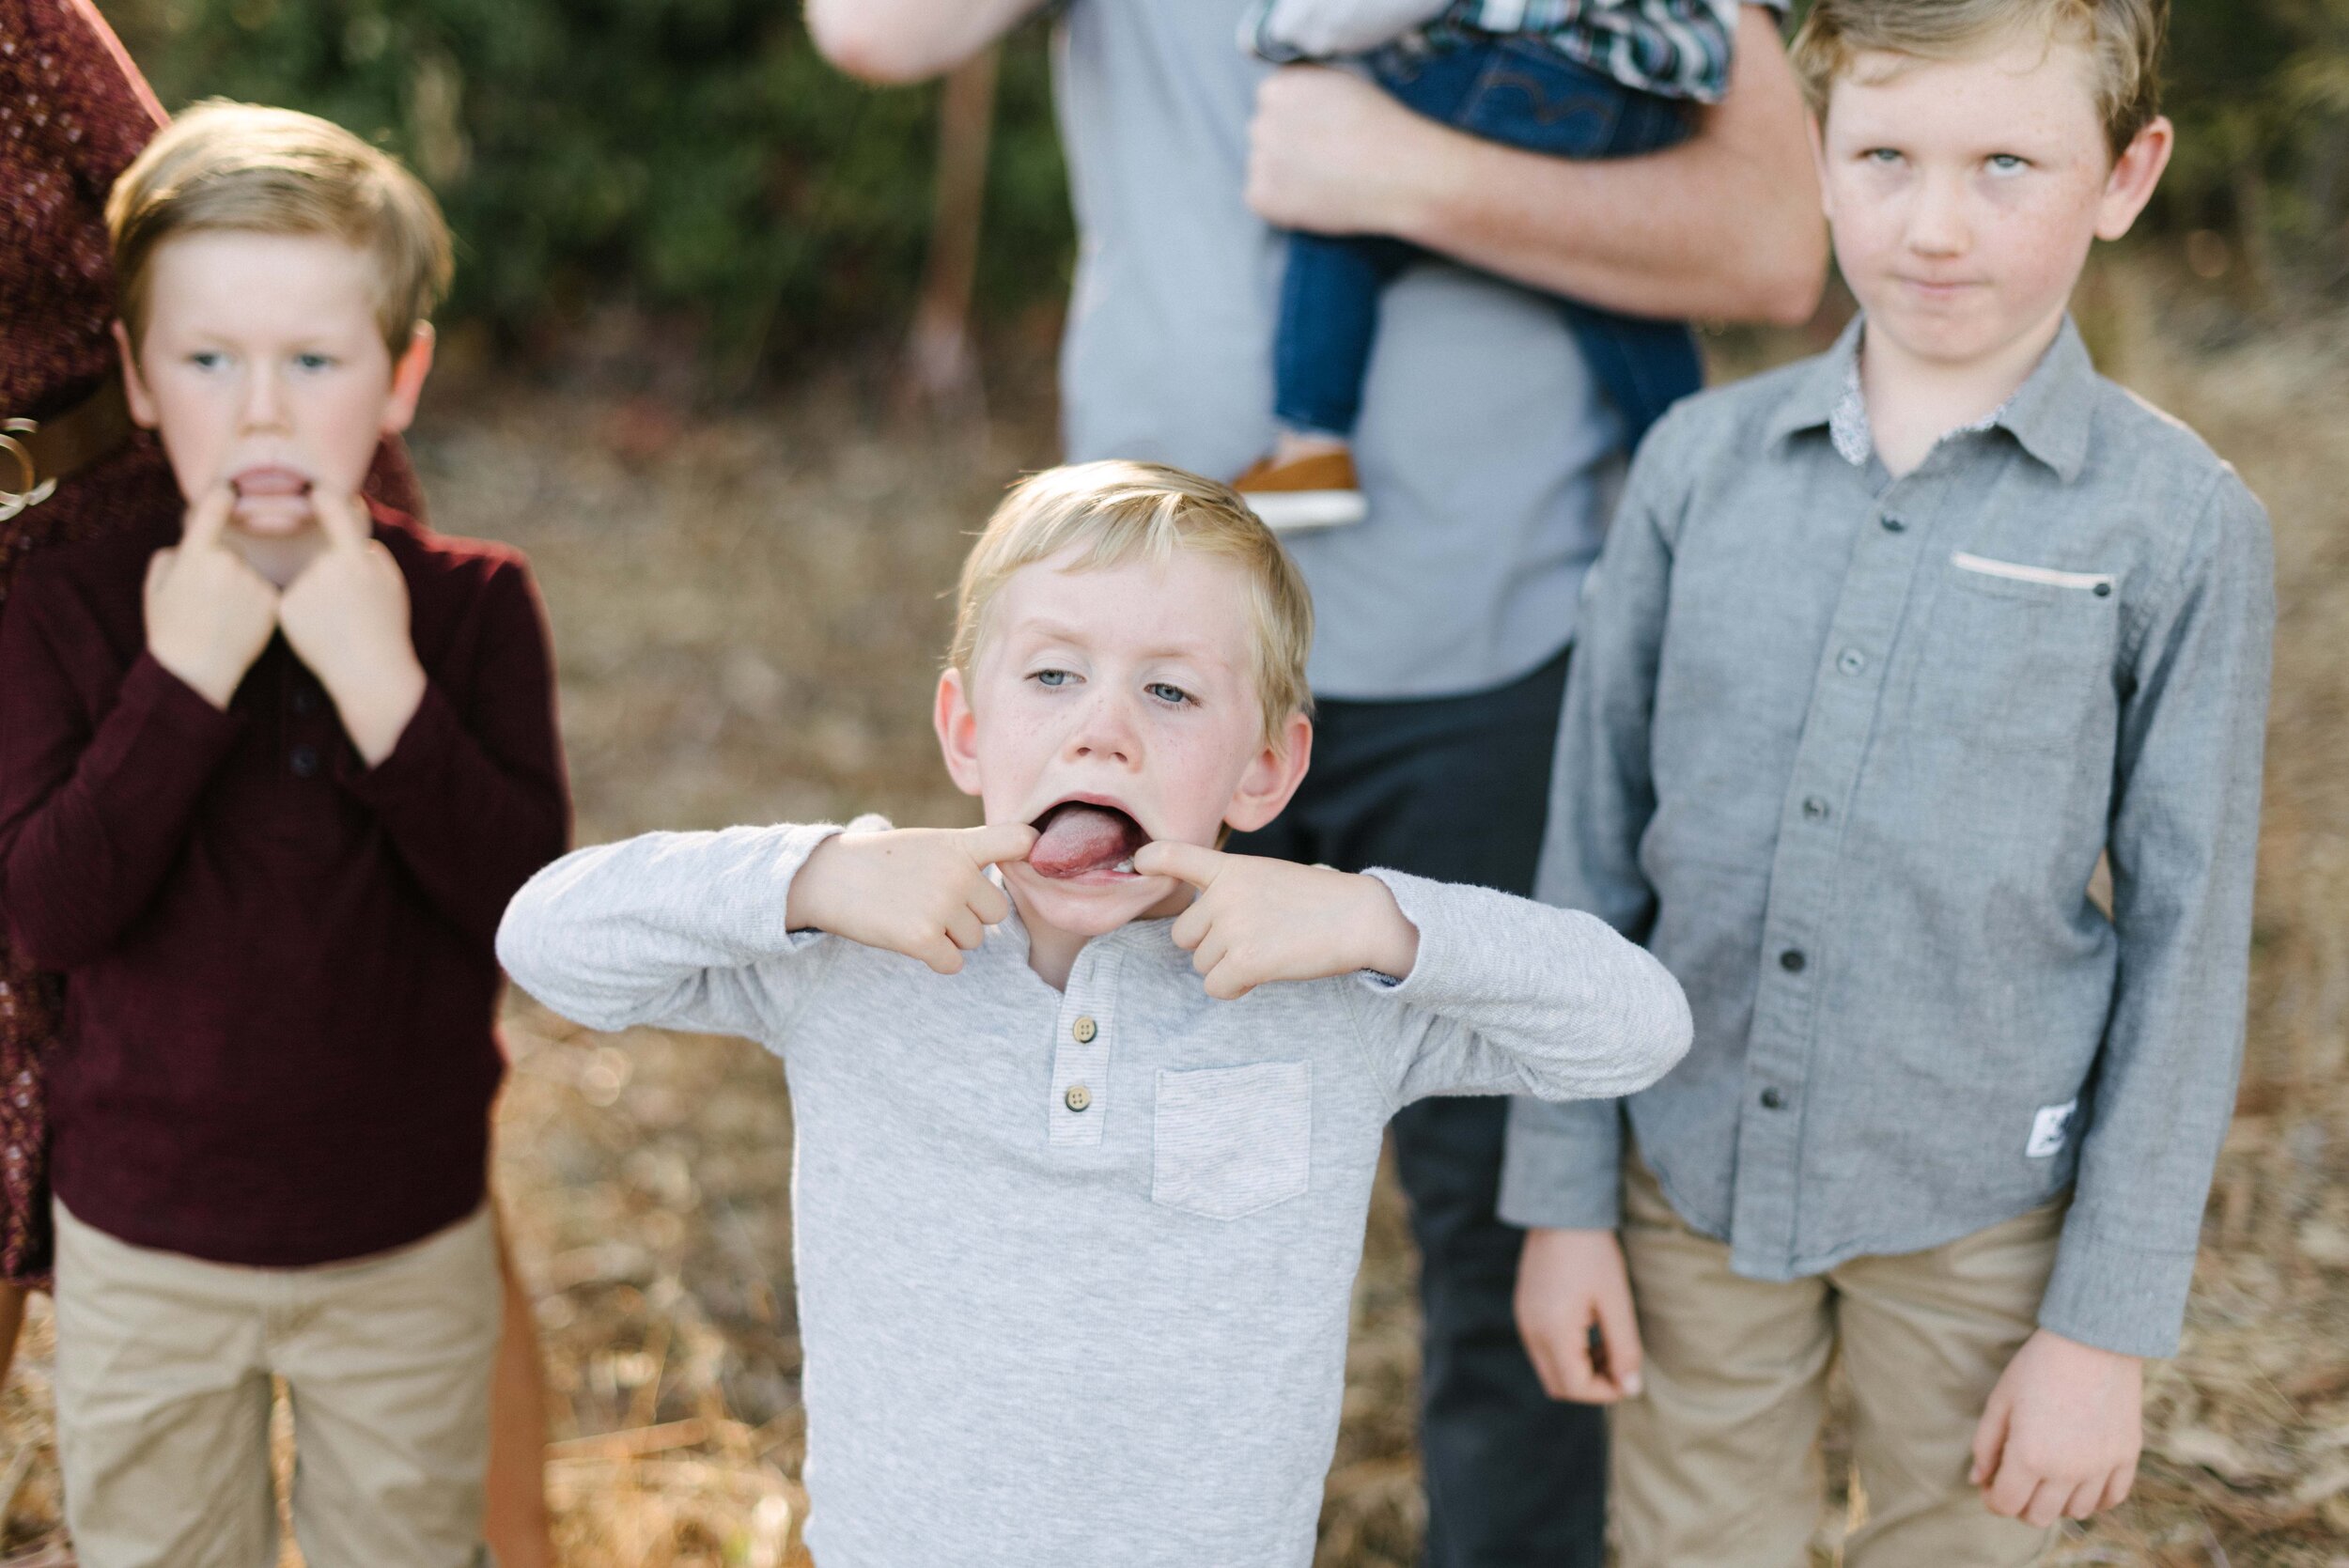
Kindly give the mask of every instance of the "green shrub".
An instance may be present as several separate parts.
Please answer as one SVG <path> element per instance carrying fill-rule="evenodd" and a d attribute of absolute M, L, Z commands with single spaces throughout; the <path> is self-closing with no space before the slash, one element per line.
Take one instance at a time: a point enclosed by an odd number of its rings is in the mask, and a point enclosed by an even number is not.
<path fill-rule="evenodd" d="M 631 306 L 738 371 L 904 326 L 930 222 L 938 89 L 868 90 L 837 75 L 813 52 L 793 0 L 119 0 L 108 8 L 168 106 L 216 94 L 308 108 L 381 140 L 410 160 L 438 191 L 460 241 L 459 285 L 446 314 L 521 341 L 607 303 Z M 2180 156 L 2152 222 L 2174 233 L 2217 228 L 2236 236 L 2259 277 L 2340 282 L 2342 220 L 2349 204 L 2349 0 L 2175 0 L 2169 105 L 2183 128 Z M 1064 296 L 1072 247 L 1039 20 L 1006 45 L 992 154 L 978 291 L 983 317 Z"/>
<path fill-rule="evenodd" d="M 615 301 L 690 333 L 722 359 L 746 365 L 902 325 L 930 225 L 937 88 L 872 91 L 838 76 L 816 54 L 790 0 L 130 0 L 108 10 L 169 108 L 215 94 L 311 110 L 380 140 L 408 160 L 438 192 L 461 247 L 450 318 L 481 320 L 516 338 Z M 1007 46 L 991 164 L 980 307 L 999 312 L 1065 289 L 1071 243 L 1038 25 Z"/>

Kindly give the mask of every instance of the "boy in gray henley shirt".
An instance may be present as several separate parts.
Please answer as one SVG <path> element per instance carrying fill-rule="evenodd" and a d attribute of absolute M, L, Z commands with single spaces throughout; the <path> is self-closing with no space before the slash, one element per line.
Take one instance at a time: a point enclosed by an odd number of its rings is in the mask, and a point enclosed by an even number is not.
<path fill-rule="evenodd" d="M 498 948 L 513 977 L 562 1014 L 605 1031 L 643 1024 L 749 1035 L 786 1060 L 798 1127 L 793 1207 L 809 1426 L 810 1547 L 824 1565 L 1305 1565 L 1342 1395 L 1350 1285 L 1384 1124 L 1399 1106 L 1432 1094 L 1615 1096 L 1652 1083 L 1688 1047 L 1686 1001 L 1660 964 L 1592 916 L 1385 871 L 1359 877 L 1208 848 L 1275 815 L 1306 770 L 1310 601 L 1280 545 L 1225 488 L 1152 465 L 1112 462 L 1052 471 L 1015 489 L 971 554 L 935 718 L 951 775 L 986 805 L 982 829 L 892 831 L 879 821 L 657 834 L 572 854 L 535 878 L 507 912 Z"/>

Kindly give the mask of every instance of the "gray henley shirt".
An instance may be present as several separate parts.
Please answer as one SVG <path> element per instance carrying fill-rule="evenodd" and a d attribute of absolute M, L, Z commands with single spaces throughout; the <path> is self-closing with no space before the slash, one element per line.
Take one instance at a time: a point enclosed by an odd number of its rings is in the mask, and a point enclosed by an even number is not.
<path fill-rule="evenodd" d="M 807 1408 L 811 1550 L 827 1568 L 1304 1568 L 1338 1423 L 1351 1288 L 1383 1126 L 1397 1106 L 1428 1094 L 1616 1095 L 1649 1084 L 1687 1048 L 1686 1001 L 1660 964 L 1594 918 L 1482 890 L 1378 872 L 1422 936 L 1413 973 L 1267 986 L 1234 1002 L 1211 1000 L 1163 921 L 1138 922 L 1085 946 L 1063 993 L 1034 973 L 1016 913 L 950 978 L 898 955 L 786 926 L 790 879 L 832 827 L 783 827 L 653 835 L 574 853 L 543 871 L 512 901 L 497 947 L 513 977 L 557 1012 L 603 1031 L 643 1024 L 752 1036 L 784 1058 L 797 1123 L 793 1204 Z"/>

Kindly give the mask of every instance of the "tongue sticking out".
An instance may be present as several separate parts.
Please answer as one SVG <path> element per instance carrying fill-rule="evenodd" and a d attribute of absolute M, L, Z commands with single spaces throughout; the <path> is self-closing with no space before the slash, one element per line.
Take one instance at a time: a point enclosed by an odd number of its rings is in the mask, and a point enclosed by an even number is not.
<path fill-rule="evenodd" d="M 1053 809 L 1042 821 L 1039 838 L 1028 856 L 1028 864 L 1045 877 L 1062 880 L 1120 866 L 1150 840 L 1136 821 L 1120 811 L 1079 802 L 1069 802 Z"/>

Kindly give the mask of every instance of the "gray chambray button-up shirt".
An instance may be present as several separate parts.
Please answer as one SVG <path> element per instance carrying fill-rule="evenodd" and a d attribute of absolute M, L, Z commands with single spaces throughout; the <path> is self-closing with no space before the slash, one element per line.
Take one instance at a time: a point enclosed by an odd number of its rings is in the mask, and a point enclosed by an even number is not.
<path fill-rule="evenodd" d="M 1683 403 L 1643 446 L 1588 595 L 1563 716 L 1539 895 L 1599 914 L 1660 956 L 1688 992 L 1698 1030 L 1692 1053 L 1663 1081 L 1620 1104 L 1514 1107 L 1501 1212 L 1517 1224 L 1599 1228 L 1618 1224 L 1623 1114 L 1677 1211 L 1751 1277 L 1779 1281 L 1951 1240 L 2075 1191 L 2039 1322 L 2069 1338 L 2136 1355 L 2172 1353 L 2240 1060 L 2262 750 L 2274 616 L 2272 539 L 2258 501 L 2192 433 L 2098 376 L 2070 322 L 2030 379 L 1985 427 L 1950 435 L 1906 477 L 1840 455 L 1830 432 L 1859 349 L 1859 323 L 1829 354 Z M 2110 855 L 2110 918 L 2088 892 L 2100 855 Z"/>

